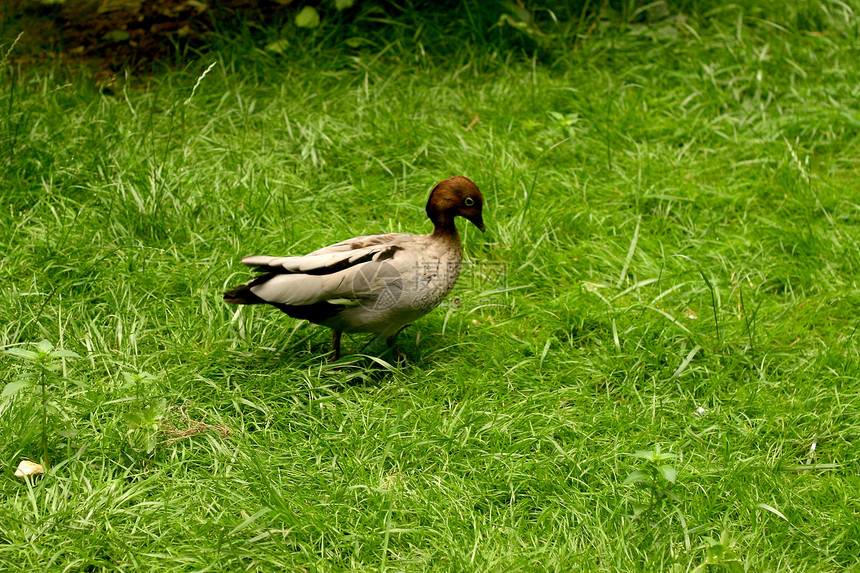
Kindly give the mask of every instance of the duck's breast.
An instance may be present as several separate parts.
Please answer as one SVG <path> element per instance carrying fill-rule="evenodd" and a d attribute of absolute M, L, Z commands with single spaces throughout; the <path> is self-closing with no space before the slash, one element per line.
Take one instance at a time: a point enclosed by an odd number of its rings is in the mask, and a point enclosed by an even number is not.
<path fill-rule="evenodd" d="M 442 241 L 422 235 L 415 243 L 414 248 L 404 253 L 404 258 L 409 263 L 403 272 L 404 290 L 400 306 L 427 312 L 437 306 L 454 287 L 461 271 L 462 250 L 459 241 L 448 240 Z"/>

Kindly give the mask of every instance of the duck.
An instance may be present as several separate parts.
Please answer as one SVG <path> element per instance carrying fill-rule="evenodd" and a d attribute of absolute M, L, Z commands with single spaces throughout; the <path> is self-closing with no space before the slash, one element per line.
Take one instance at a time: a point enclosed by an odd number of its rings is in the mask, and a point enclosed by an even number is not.
<path fill-rule="evenodd" d="M 377 339 L 383 337 L 399 362 L 406 360 L 395 346 L 396 335 L 405 327 L 437 307 L 454 288 L 462 267 L 463 245 L 454 219 L 462 217 L 484 232 L 482 195 L 475 183 L 466 177 L 457 175 L 439 182 L 431 191 L 425 211 L 434 228 L 429 234 L 386 233 L 357 236 L 319 249 L 302 256 L 249 256 L 240 260 L 258 273 L 248 283 L 224 291 L 225 303 L 241 305 L 269 305 L 296 319 L 301 319 L 330 328 L 332 332 L 330 361 L 341 358 L 341 337 L 343 333 L 374 333 Z"/>

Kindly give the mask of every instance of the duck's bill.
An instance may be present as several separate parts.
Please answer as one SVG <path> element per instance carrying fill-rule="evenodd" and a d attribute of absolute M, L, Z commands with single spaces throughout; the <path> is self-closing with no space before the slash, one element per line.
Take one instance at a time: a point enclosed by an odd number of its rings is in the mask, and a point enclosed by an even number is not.
<path fill-rule="evenodd" d="M 480 214 L 471 217 L 467 217 L 467 219 L 480 229 L 483 232 L 485 232 L 485 228 L 484 223 L 482 219 L 482 215 Z"/>

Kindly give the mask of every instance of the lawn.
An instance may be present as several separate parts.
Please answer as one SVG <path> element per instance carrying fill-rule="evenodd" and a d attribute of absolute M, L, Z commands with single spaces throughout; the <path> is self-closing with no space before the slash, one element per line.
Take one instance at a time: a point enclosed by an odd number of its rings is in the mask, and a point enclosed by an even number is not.
<path fill-rule="evenodd" d="M 324 21 L 317 30 L 238 24 L 202 50 L 149 73 L 119 75 L 109 89 L 100 89 L 86 70 L 44 59 L 31 66 L 14 63 L 16 30 L 7 24 L 0 39 L 0 351 L 0 570 L 133 571 L 857 571 L 860 552 L 860 56 L 857 0 L 778 4 L 752 2 L 624 20 L 603 11 L 534 44 L 510 25 L 472 35 L 466 13 L 451 23 L 453 34 L 409 20 L 379 22 L 356 41 L 346 41 L 345 24 Z M 468 264 L 448 301 L 399 335 L 408 365 L 392 367 L 384 342 L 346 335 L 342 360 L 326 361 L 330 332 L 263 307 L 228 307 L 220 294 L 251 276 L 238 260 L 249 254 L 300 254 L 355 235 L 384 231 L 430 232 L 423 205 L 433 184 L 456 173 L 470 177 L 484 192 L 486 234 L 461 221 Z M 46 462 L 47 474 L 29 482 L 13 476 L 21 459 Z"/>

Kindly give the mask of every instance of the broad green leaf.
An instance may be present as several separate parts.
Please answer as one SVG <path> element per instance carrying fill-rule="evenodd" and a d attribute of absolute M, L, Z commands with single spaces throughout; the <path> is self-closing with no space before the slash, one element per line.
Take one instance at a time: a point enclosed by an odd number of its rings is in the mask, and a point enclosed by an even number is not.
<path fill-rule="evenodd" d="M 38 353 L 20 348 L 11 348 L 4 351 L 6 354 L 22 358 L 29 360 L 36 360 L 38 357 Z"/>
<path fill-rule="evenodd" d="M 339 11 L 352 7 L 355 3 L 355 0 L 334 0 L 335 7 Z"/>
<path fill-rule="evenodd" d="M 52 354 L 53 357 L 66 358 L 80 358 L 80 355 L 72 351 L 61 349 L 55 350 Z"/>
<path fill-rule="evenodd" d="M 37 353 L 47 354 L 51 352 L 54 347 L 52 343 L 45 339 L 36 344 Z"/>
<path fill-rule="evenodd" d="M 25 380 L 19 380 L 17 381 L 11 382 L 6 385 L 0 397 L 4 398 L 13 396 L 18 392 L 24 388 L 32 386 L 31 381 Z"/>
<path fill-rule="evenodd" d="M 153 433 L 147 436 L 146 441 L 146 453 L 149 454 L 154 450 L 157 444 L 157 435 Z"/>
<path fill-rule="evenodd" d="M 676 459 L 676 455 L 669 453 L 663 453 L 658 444 L 653 451 L 645 451 L 641 450 L 630 455 L 633 457 L 644 459 L 654 462 Z"/>
<path fill-rule="evenodd" d="M 139 413 L 135 412 L 126 412 L 122 414 L 122 416 L 125 422 L 130 426 L 136 428 L 140 426 L 142 422 L 142 419 Z"/>
<path fill-rule="evenodd" d="M 295 16 L 295 22 L 296 26 L 304 28 L 314 28 L 318 26 L 320 21 L 319 15 L 316 9 L 310 6 L 306 6 Z"/>
<path fill-rule="evenodd" d="M 713 563 L 718 563 L 722 561 L 725 549 L 723 545 L 719 543 L 717 543 L 710 546 L 706 548 L 707 556 L 708 560 Z"/>
<path fill-rule="evenodd" d="M 671 483 L 675 483 L 677 472 L 672 466 L 664 465 L 657 468 L 660 473 L 665 479 Z"/>
<path fill-rule="evenodd" d="M 634 470 L 623 482 L 623 484 L 628 484 L 632 483 L 637 482 L 649 481 L 649 476 L 645 472 L 638 470 Z"/>

